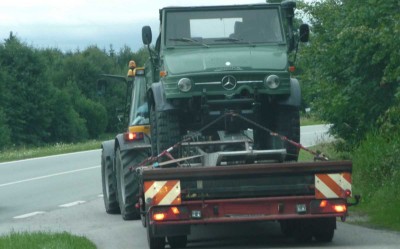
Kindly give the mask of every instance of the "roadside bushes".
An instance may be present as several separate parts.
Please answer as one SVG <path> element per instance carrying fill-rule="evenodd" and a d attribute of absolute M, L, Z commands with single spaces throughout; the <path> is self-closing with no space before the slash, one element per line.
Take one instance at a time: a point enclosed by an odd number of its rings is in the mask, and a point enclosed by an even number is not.
<path fill-rule="evenodd" d="M 364 139 L 353 153 L 353 181 L 356 187 L 356 191 L 362 195 L 362 208 L 367 211 L 372 221 L 376 224 L 395 229 L 400 230 L 400 135 L 400 124 L 399 120 L 400 114 L 400 105 L 396 105 L 391 108 L 379 119 L 380 129 L 373 132 L 369 132 Z"/>

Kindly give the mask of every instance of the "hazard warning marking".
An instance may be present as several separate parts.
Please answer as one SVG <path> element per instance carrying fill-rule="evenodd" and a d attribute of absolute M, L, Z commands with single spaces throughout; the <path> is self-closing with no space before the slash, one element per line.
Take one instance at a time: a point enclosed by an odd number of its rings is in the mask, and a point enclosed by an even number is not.
<path fill-rule="evenodd" d="M 347 198 L 346 191 L 351 191 L 351 173 L 339 173 L 337 174 L 315 174 L 315 196 L 317 199 L 338 198 Z"/>
<path fill-rule="evenodd" d="M 145 199 L 147 203 L 150 200 L 151 205 L 177 205 L 181 204 L 181 189 L 179 180 L 170 180 L 168 181 L 148 181 L 144 183 Z"/>

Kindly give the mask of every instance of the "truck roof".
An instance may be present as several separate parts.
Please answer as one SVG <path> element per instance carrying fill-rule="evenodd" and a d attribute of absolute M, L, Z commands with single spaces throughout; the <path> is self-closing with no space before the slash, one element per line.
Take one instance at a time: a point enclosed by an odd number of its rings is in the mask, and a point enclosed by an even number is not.
<path fill-rule="evenodd" d="M 279 3 L 260 3 L 256 4 L 249 4 L 225 5 L 205 6 L 171 6 L 165 7 L 159 10 L 159 17 L 161 22 L 162 17 L 162 13 L 166 11 L 176 11 L 195 10 L 215 10 L 222 9 L 220 10 L 233 9 L 242 9 L 243 7 L 252 8 L 257 9 L 255 8 L 276 7 L 281 6 L 281 4 Z"/>
<path fill-rule="evenodd" d="M 281 5 L 280 3 L 259 3 L 257 4 L 249 4 L 225 5 L 205 6 L 170 6 L 160 9 L 160 12 L 164 10 L 192 10 L 194 9 L 199 10 L 197 9 L 205 10 L 228 9 L 239 9 L 245 7 L 255 8 L 271 6 L 272 7 L 282 6 Z"/>

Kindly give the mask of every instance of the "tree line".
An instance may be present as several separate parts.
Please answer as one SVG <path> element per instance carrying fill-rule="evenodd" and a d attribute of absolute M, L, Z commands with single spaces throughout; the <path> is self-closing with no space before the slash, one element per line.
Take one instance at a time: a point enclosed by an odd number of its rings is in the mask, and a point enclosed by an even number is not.
<path fill-rule="evenodd" d="M 101 74 L 107 74 L 126 75 L 129 60 L 135 59 L 138 65 L 143 65 L 147 57 L 147 52 L 144 48 L 134 52 L 126 46 L 117 52 L 111 47 L 106 51 L 95 46 L 91 46 L 83 50 L 64 52 L 54 48 L 40 49 L 34 48 L 23 43 L 11 33 L 0 46 L 0 149 L 10 146 L 37 145 L 60 142 L 75 142 L 95 138 L 104 133 L 113 133 L 117 131 L 116 109 L 124 106 L 126 88 L 124 84 L 115 83 L 112 87 L 107 88 L 107 92 L 99 96 L 97 82 Z"/>
<path fill-rule="evenodd" d="M 305 101 L 310 105 L 319 118 L 333 124 L 332 130 L 333 134 L 345 139 L 350 148 L 356 146 L 365 138 L 368 133 L 383 129 L 388 136 L 400 131 L 400 39 L 400 6 L 398 0 L 370 0 L 366 1 L 350 0 L 326 0 L 301 5 L 302 11 L 307 14 L 310 21 L 312 33 L 311 42 L 302 48 L 299 57 L 300 67 L 302 71 L 301 79 Z"/>

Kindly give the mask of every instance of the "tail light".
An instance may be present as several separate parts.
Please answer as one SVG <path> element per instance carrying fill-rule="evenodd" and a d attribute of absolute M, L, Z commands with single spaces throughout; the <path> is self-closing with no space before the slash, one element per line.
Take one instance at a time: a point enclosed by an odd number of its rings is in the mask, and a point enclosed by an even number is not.
<path fill-rule="evenodd" d="M 153 216 L 151 216 L 154 221 L 162 221 L 183 220 L 188 220 L 190 216 L 187 207 L 181 206 L 175 206 L 171 207 L 154 207 L 151 212 Z"/>
<path fill-rule="evenodd" d="M 336 200 L 332 199 L 334 200 L 315 200 L 311 202 L 311 213 L 314 214 L 333 213 L 346 213 L 347 211 L 347 205 L 344 200 Z"/>
<path fill-rule="evenodd" d="M 127 132 L 125 133 L 124 134 L 124 140 L 127 142 L 137 141 L 145 139 L 144 138 L 144 133 L 142 132 Z"/>

